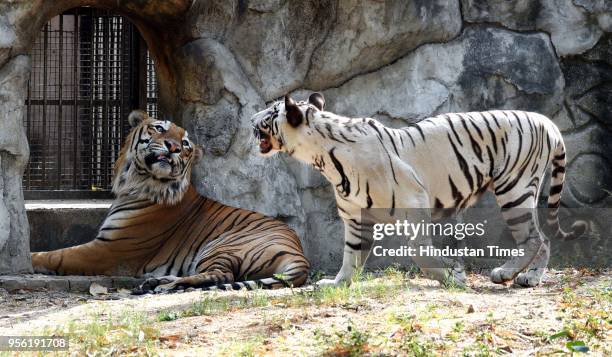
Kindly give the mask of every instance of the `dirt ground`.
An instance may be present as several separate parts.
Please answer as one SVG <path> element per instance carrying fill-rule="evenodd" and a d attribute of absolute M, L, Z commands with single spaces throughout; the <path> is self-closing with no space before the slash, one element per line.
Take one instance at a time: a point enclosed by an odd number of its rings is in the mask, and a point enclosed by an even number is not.
<path fill-rule="evenodd" d="M 311 288 L 268 291 L 201 292 L 197 291 L 158 295 L 130 296 L 114 293 L 97 296 L 64 293 L 19 291 L 10 294 L 0 290 L 0 335 L 70 335 L 70 354 L 194 355 L 401 355 L 416 356 L 439 355 L 494 355 L 498 354 L 531 355 L 568 354 L 587 350 L 592 355 L 612 355 L 612 275 L 610 271 L 596 272 L 567 270 L 549 272 L 541 287 L 529 289 L 491 284 L 486 276 L 470 275 L 468 289 L 442 288 L 435 282 L 399 271 L 389 271 L 364 277 L 349 287 L 320 291 Z"/>

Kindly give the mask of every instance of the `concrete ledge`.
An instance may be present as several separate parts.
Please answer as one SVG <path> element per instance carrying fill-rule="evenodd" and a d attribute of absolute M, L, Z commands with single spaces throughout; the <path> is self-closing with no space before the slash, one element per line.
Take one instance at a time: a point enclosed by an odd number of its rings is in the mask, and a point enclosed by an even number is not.
<path fill-rule="evenodd" d="M 30 245 L 31 251 L 48 251 L 83 244 L 95 238 L 98 228 L 112 204 L 112 200 L 37 200 L 33 201 L 26 201 L 25 205 L 30 227 Z"/>
<path fill-rule="evenodd" d="M 113 200 L 106 200 L 92 199 L 90 200 L 29 200 L 25 201 L 25 206 L 26 210 L 42 210 L 65 209 L 109 209 L 112 204 Z"/>
<path fill-rule="evenodd" d="M 96 283 L 106 287 L 118 289 L 122 288 L 127 289 L 131 289 L 141 284 L 145 280 L 141 278 L 110 276 L 55 276 L 36 274 L 26 275 L 0 275 L 0 287 L 10 292 L 20 290 L 36 290 L 59 291 L 82 293 L 87 293 L 91 284 Z"/>

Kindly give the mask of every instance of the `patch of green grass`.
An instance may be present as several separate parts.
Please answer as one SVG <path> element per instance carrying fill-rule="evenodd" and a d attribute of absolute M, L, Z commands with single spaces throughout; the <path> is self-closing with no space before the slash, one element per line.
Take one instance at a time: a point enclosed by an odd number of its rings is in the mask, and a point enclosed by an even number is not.
<path fill-rule="evenodd" d="M 309 274 L 309 279 L 311 282 L 315 282 L 322 279 L 325 275 L 325 272 L 324 272 L 320 270 L 311 270 Z"/>
<path fill-rule="evenodd" d="M 427 357 L 436 355 L 433 351 L 433 345 L 428 341 L 419 341 L 414 335 L 410 335 L 406 338 L 402 339 L 401 343 L 399 347 L 402 351 L 406 351 L 410 356 L 421 357 Z"/>
<path fill-rule="evenodd" d="M 158 313 L 157 318 L 158 321 L 172 321 L 176 320 L 182 316 L 179 312 L 172 310 L 163 310 Z"/>
<path fill-rule="evenodd" d="M 420 330 L 420 326 L 419 328 L 414 327 L 416 326 L 417 319 L 416 315 L 404 313 L 393 313 L 388 316 L 388 320 L 392 323 L 398 324 L 404 331 L 412 333 Z"/>
<path fill-rule="evenodd" d="M 348 306 L 361 305 L 368 299 L 383 299 L 395 296 L 402 290 L 406 288 L 406 273 L 394 267 L 390 267 L 378 273 L 365 273 L 359 269 L 352 278 L 351 284 L 341 284 L 338 286 L 321 286 L 309 291 L 299 291 L 295 292 L 290 295 L 277 298 L 276 301 L 284 304 L 288 306 L 297 307 L 306 305 L 327 306 Z"/>
<path fill-rule="evenodd" d="M 224 356 L 234 356 L 249 357 L 259 355 L 265 343 L 265 339 L 263 335 L 255 335 L 247 338 L 241 341 L 233 341 L 220 348 L 218 354 Z"/>
<path fill-rule="evenodd" d="M 463 321 L 457 321 L 453 327 L 453 332 L 460 333 L 465 329 L 465 325 L 464 325 Z"/>
<path fill-rule="evenodd" d="M 370 346 L 369 341 L 371 337 L 368 331 L 363 331 L 358 328 L 350 321 L 349 321 L 345 329 L 329 334 L 323 332 L 319 329 L 315 331 L 315 336 L 323 348 L 322 355 L 333 356 L 362 356 L 370 351 Z"/>
<path fill-rule="evenodd" d="M 243 297 L 229 296 L 221 296 L 215 293 L 207 293 L 198 301 L 193 304 L 190 308 L 182 310 L 165 310 L 158 313 L 157 321 L 171 321 L 181 318 L 194 316 L 213 315 L 236 310 L 273 305 L 282 305 L 288 307 L 297 307 L 309 305 L 322 306 L 345 306 L 350 307 L 362 305 L 366 299 L 384 299 L 396 295 L 406 287 L 406 273 L 395 267 L 390 267 L 376 274 L 364 273 L 362 269 L 356 272 L 350 284 L 342 284 L 338 286 L 324 286 L 306 291 L 297 291 L 291 290 L 291 294 L 275 297 L 270 297 L 262 290 L 251 291 Z"/>
<path fill-rule="evenodd" d="M 367 290 L 368 297 L 378 299 L 382 299 L 397 294 L 401 290 L 406 288 L 407 274 L 406 272 L 401 270 L 394 266 L 390 266 L 383 270 L 378 275 L 370 273 L 365 275 L 362 283 Z"/>
<path fill-rule="evenodd" d="M 434 354 L 434 347 L 431 341 L 421 338 L 422 332 L 422 324 L 425 319 L 421 316 L 404 313 L 396 313 L 388 315 L 388 322 L 399 325 L 399 329 L 392 335 L 394 349 L 405 352 L 409 355 L 418 357 L 433 356 Z"/>
<path fill-rule="evenodd" d="M 465 326 L 463 321 L 456 321 L 454 325 L 451 332 L 447 335 L 447 338 L 454 342 L 456 342 L 460 339 L 463 332 L 465 328 Z"/>
<path fill-rule="evenodd" d="M 273 277 L 277 279 L 282 282 L 285 287 L 289 287 L 292 291 L 293 289 L 293 283 L 288 281 L 288 278 L 286 274 L 278 273 L 277 274 L 273 274 Z"/>
<path fill-rule="evenodd" d="M 492 326 L 488 328 L 482 327 L 481 326 L 481 330 L 477 332 L 476 338 L 477 344 L 480 348 L 481 350 L 485 350 L 488 352 L 498 352 L 496 348 L 492 348 L 491 344 L 492 344 L 494 340 L 493 338 L 492 331 L 493 327 Z"/>
<path fill-rule="evenodd" d="M 157 316 L 157 321 L 172 321 L 180 318 L 207 315 L 214 315 L 226 312 L 240 310 L 248 308 L 253 308 L 267 306 L 270 304 L 270 298 L 263 290 L 254 290 L 241 297 L 233 296 L 220 296 L 215 293 L 205 293 L 200 300 L 196 301 L 190 308 L 178 311 L 176 310 L 164 310 L 159 312 Z"/>
<path fill-rule="evenodd" d="M 447 277 L 443 283 L 442 282 L 442 286 L 446 289 L 447 292 L 455 293 L 460 292 L 464 292 L 468 291 L 468 286 L 459 283 L 453 279 L 449 277 Z"/>
<path fill-rule="evenodd" d="M 557 347 L 558 351 L 569 353 L 596 351 L 608 355 L 612 355 L 612 349 L 609 343 L 609 333 L 612 329 L 612 319 L 609 313 L 612 309 L 612 292 L 605 287 L 585 289 L 579 292 L 573 287 L 566 287 L 561 296 L 559 309 L 561 313 L 562 327 L 558 332 L 551 334 L 542 340 L 546 343 Z"/>
<path fill-rule="evenodd" d="M 482 341 L 478 341 L 466 347 L 465 346 L 461 354 L 466 357 L 486 357 L 500 354 L 500 351 L 493 349 L 486 343 Z"/>
<path fill-rule="evenodd" d="M 55 329 L 55 331 L 45 334 L 65 335 L 69 337 L 72 350 L 80 354 L 97 355 L 128 354 L 151 355 L 159 346 L 159 330 L 144 314 L 131 311 L 126 311 L 115 317 L 111 316 L 106 317 L 99 313 L 94 315 L 86 322 L 72 321 L 66 325 Z"/>

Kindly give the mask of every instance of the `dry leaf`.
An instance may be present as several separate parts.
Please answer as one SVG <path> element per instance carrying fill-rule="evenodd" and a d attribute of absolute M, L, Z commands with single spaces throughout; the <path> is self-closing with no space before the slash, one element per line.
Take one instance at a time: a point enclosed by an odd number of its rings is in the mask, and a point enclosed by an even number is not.
<path fill-rule="evenodd" d="M 108 294 L 108 289 L 105 287 L 97 283 L 92 283 L 90 286 L 89 291 L 91 295 L 96 296 Z"/>
<path fill-rule="evenodd" d="M 181 338 L 180 337 L 178 334 L 174 334 L 172 335 L 167 335 L 161 336 L 160 335 L 159 340 L 163 342 L 168 342 L 177 341 Z"/>
<path fill-rule="evenodd" d="M 131 290 L 123 288 L 119 288 L 117 291 L 118 294 L 121 295 L 131 295 Z"/>
<path fill-rule="evenodd" d="M 397 330 L 392 333 L 389 337 L 389 338 L 400 339 L 405 335 L 404 330 L 402 328 L 398 328 Z"/>
<path fill-rule="evenodd" d="M 421 329 L 422 332 L 432 334 L 440 334 L 441 332 L 440 328 L 437 327 L 425 326 Z"/>

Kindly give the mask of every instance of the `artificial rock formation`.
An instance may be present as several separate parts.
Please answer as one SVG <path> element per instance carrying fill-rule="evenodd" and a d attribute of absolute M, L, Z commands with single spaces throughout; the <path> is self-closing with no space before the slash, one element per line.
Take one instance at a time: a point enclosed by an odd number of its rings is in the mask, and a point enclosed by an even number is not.
<path fill-rule="evenodd" d="M 288 91 L 302 97 L 314 89 L 325 93 L 329 109 L 345 115 L 372 116 L 396 127 L 442 112 L 507 108 L 537 111 L 550 116 L 565 133 L 569 162 L 564 204 L 571 206 L 612 206 L 612 200 L 606 190 L 612 190 L 611 134 L 612 126 L 612 9 L 609 1 L 601 0 L 416 0 L 412 1 L 336 0 L 212 0 L 204 1 L 118 0 L 65 0 L 47 1 L 5 0 L 0 2 L 0 111 L 6 127 L 0 141 L 0 272 L 27 270 L 27 228 L 19 179 L 29 153 L 22 130 L 24 89 L 28 71 L 28 50 L 42 25 L 52 17 L 71 7 L 87 5 L 111 9 L 133 21 L 144 36 L 155 60 L 160 83 L 160 105 L 164 116 L 185 126 L 204 148 L 205 156 L 194 172 L 194 183 L 201 193 L 224 202 L 277 216 L 291 224 L 303 238 L 305 249 L 315 268 L 334 271 L 341 261 L 342 233 L 330 185 L 315 171 L 281 155 L 267 161 L 257 156 L 249 124 L 250 116 Z"/>

